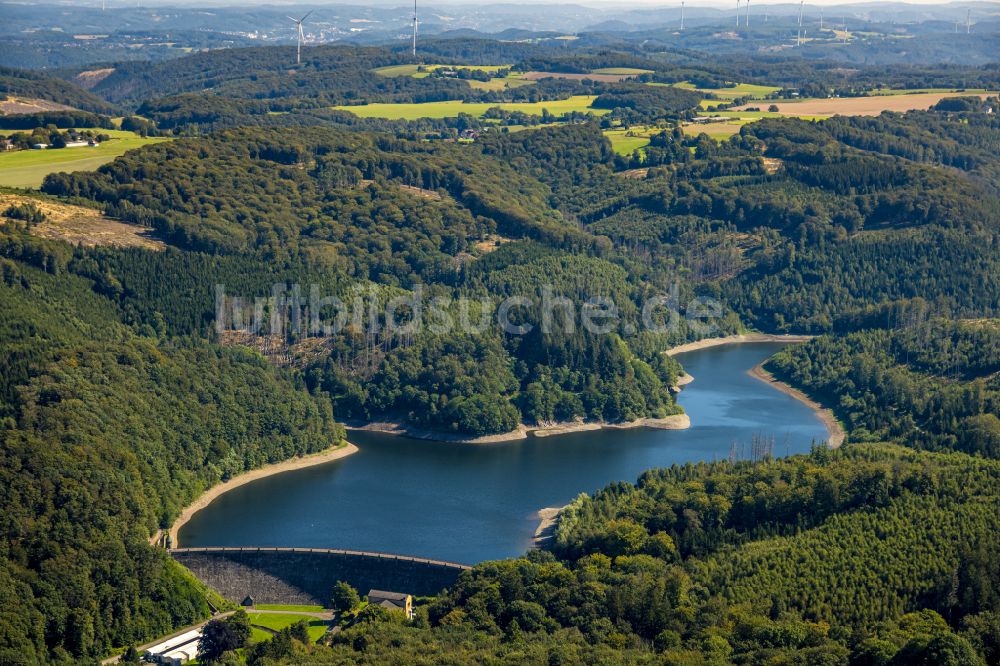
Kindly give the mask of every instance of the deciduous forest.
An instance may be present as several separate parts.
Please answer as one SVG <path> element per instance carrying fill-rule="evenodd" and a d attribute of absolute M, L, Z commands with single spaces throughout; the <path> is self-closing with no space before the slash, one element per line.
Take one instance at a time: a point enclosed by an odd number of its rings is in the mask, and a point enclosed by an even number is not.
<path fill-rule="evenodd" d="M 227 664 L 821 664 L 833 666 L 982 665 L 1000 662 L 1000 136 L 1000 98 L 961 94 L 925 110 L 820 119 L 765 117 L 743 124 L 728 138 L 712 138 L 694 123 L 700 102 L 738 104 L 715 94 L 742 82 L 780 87 L 774 98 L 854 96 L 887 86 L 997 88 L 996 66 L 862 66 L 849 78 L 835 62 L 771 56 L 701 65 L 693 52 L 678 49 L 658 58 L 600 40 L 555 48 L 523 40 L 428 39 L 426 56 L 449 66 L 496 65 L 506 77 L 527 72 L 589 74 L 601 68 L 634 68 L 620 80 L 549 78 L 490 90 L 488 75 L 387 75 L 381 68 L 413 64 L 398 46 L 323 45 L 291 71 L 289 46 L 215 49 L 168 60 L 118 62 L 86 91 L 74 83 L 79 67 L 54 75 L 0 68 L 0 90 L 71 107 L 0 117 L 0 127 L 19 130 L 117 127 L 166 138 L 91 170 L 49 173 L 38 191 L 2 190 L 23 199 L 0 223 L 0 665 L 89 664 L 189 625 L 229 604 L 151 542 L 204 490 L 246 471 L 343 444 L 346 424 L 386 422 L 467 440 L 552 423 L 618 424 L 676 416 L 681 364 L 663 352 L 678 344 L 753 330 L 817 336 L 774 355 L 765 369 L 831 409 L 848 434 L 839 451 L 817 441 L 810 454 L 780 459 L 762 455 L 658 469 L 579 497 L 561 511 L 551 542 L 519 558 L 480 563 L 437 596 L 418 599 L 413 621 L 373 606 L 350 626 L 312 645 L 302 627 L 219 659 Z M 591 113 L 520 115 L 494 109 L 484 115 L 396 121 L 360 118 L 333 106 L 444 101 L 504 103 L 564 100 L 592 96 Z M 40 205 L 74 206 L 159 244 L 157 249 L 62 241 Z M 391 328 L 383 306 L 418 296 L 449 321 L 487 319 L 482 327 Z M 547 299 L 616 306 L 610 330 L 587 331 L 579 307 L 548 322 Z M 326 331 L 337 313 L 307 298 L 310 289 L 384 314 Z M 681 313 L 671 325 L 650 326 L 645 304 L 665 293 Z M 616 153 L 607 131 L 642 128 L 649 145 Z M 507 298 L 524 303 L 511 318 L 523 335 L 498 327 L 493 309 Z M 228 322 L 219 313 L 250 303 L 255 316 Z M 709 329 L 692 312 L 706 302 L 715 306 Z"/>

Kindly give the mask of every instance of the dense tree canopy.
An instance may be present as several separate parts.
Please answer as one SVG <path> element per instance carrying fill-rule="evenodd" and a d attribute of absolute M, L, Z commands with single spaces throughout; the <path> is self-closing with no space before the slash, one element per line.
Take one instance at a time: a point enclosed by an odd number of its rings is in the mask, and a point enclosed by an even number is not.
<path fill-rule="evenodd" d="M 669 124 L 697 105 L 694 93 L 655 83 L 690 81 L 716 86 L 766 76 L 816 94 L 904 81 L 938 81 L 946 71 L 863 71 L 852 85 L 835 68 L 781 60 L 698 69 L 690 53 L 672 52 L 675 64 L 619 52 L 556 55 L 531 43 L 431 40 L 440 57 L 565 73 L 624 66 L 652 70 L 627 84 L 553 79 L 505 91 L 476 89 L 463 76 L 382 76 L 374 68 L 408 63 L 400 49 L 319 46 L 303 66 L 288 70 L 289 47 L 204 52 L 171 63 L 120 64 L 93 89 L 150 117 L 126 119 L 131 128 L 176 130 L 189 136 L 129 153 L 95 171 L 51 174 L 42 187 L 47 194 L 91 206 L 166 242 L 164 251 L 80 246 L 40 238 L 20 207 L 0 231 L 0 663 L 86 662 L 208 616 L 210 593 L 147 542 L 204 488 L 249 469 L 329 447 L 342 438 L 341 421 L 397 420 L 425 430 L 467 437 L 511 431 L 519 425 L 578 420 L 618 422 L 677 413 L 671 389 L 682 369 L 663 349 L 705 335 L 760 329 L 829 334 L 776 356 L 768 368 L 833 407 L 850 431 L 848 447 L 780 461 L 726 462 L 658 470 L 580 498 L 564 510 L 549 550 L 480 566 L 421 608 L 413 625 L 373 609 L 324 647 L 303 647 L 302 631 L 285 631 L 242 655 L 251 663 L 464 662 L 810 664 L 995 663 L 997 656 L 998 403 L 997 315 L 1000 305 L 998 117 L 971 101 L 940 105 L 931 111 L 823 121 L 763 119 L 721 143 Z M 591 93 L 610 116 L 512 132 L 490 127 L 474 144 L 439 140 L 499 120 L 365 121 L 327 107 L 370 101 L 553 99 Z M 303 315 L 295 285 L 377 310 L 370 320 L 333 330 L 247 330 L 217 314 L 241 300 L 260 322 L 333 317 L 321 304 Z M 441 318 L 487 320 L 482 329 L 388 330 L 387 304 L 421 295 Z M 687 302 L 717 304 L 709 330 L 683 318 L 667 331 L 641 326 L 646 303 L 665 295 L 683 310 Z M 665 121 L 643 152 L 616 156 L 599 124 Z M 601 334 L 583 329 L 581 308 L 592 299 L 615 303 L 616 324 Z M 90 96 L 40 77 L 0 71 L 49 96 L 86 102 Z M 525 303 L 508 322 L 525 328 L 519 335 L 490 322 L 491 308 L 511 297 Z M 549 321 L 538 302 L 565 298 L 575 309 Z M 973 81 L 993 81 L 995 69 L 963 70 Z M 226 647 L 238 644 L 223 622 L 212 627 Z"/>

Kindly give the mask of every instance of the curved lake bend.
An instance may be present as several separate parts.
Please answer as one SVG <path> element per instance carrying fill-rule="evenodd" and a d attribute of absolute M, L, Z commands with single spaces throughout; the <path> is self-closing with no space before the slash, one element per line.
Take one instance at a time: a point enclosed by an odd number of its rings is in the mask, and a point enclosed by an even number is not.
<path fill-rule="evenodd" d="M 727 459 L 733 441 L 749 450 L 751 438 L 758 434 L 774 437 L 776 456 L 807 452 L 813 441 L 826 440 L 828 433 L 815 413 L 807 406 L 747 375 L 747 371 L 780 349 L 783 343 L 753 343 L 721 346 L 687 353 L 677 357 L 695 380 L 683 389 L 678 400 L 693 420 L 689 430 L 601 430 L 489 445 L 431 442 L 366 432 L 350 432 L 349 438 L 361 451 L 343 460 L 265 478 L 225 493 L 196 515 L 179 532 L 183 546 L 275 546 L 326 547 L 399 553 L 466 563 L 520 555 L 528 549 L 537 523 L 537 509 L 565 504 L 581 492 L 591 492 L 617 480 L 633 481 L 646 469 L 678 463 Z"/>

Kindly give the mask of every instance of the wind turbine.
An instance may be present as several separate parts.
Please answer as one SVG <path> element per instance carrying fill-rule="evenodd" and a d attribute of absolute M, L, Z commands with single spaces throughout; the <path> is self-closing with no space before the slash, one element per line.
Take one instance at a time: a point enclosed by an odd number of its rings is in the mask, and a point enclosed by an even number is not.
<path fill-rule="evenodd" d="M 315 10 L 311 10 L 299 19 L 289 16 L 288 18 L 296 24 L 297 32 L 297 64 L 301 64 L 301 47 L 304 40 L 303 25 L 304 20 Z"/>
<path fill-rule="evenodd" d="M 746 13 L 746 27 L 749 28 L 750 8 L 750 0 L 747 0 Z"/>
<path fill-rule="evenodd" d="M 736 19 L 736 28 L 737 32 L 738 32 L 740 21 L 740 12 L 739 14 L 741 0 L 737 0 Z"/>
<path fill-rule="evenodd" d="M 798 23 L 797 46 L 801 46 L 802 24 L 802 15 L 804 0 L 800 1 L 800 7 L 798 19 Z"/>
<path fill-rule="evenodd" d="M 417 11 L 417 0 L 414 0 L 413 24 L 412 35 L 412 53 L 413 57 L 416 57 L 416 48 L 418 28 L 419 21 Z"/>
<path fill-rule="evenodd" d="M 680 29 L 680 31 L 684 31 L 684 6 L 685 4 L 683 0 L 682 0 L 681 5 Z"/>

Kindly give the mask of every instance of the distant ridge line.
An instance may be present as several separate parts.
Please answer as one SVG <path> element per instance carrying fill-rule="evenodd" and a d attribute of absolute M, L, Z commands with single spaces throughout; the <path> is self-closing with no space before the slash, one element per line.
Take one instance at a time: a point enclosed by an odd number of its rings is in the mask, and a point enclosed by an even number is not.
<path fill-rule="evenodd" d="M 167 550 L 169 554 L 180 553 L 246 552 L 292 552 L 371 557 L 381 559 L 414 562 L 436 566 L 464 570 L 471 570 L 473 566 L 446 561 L 410 556 L 369 551 L 359 551 L 339 549 L 291 547 L 181 547 Z"/>

